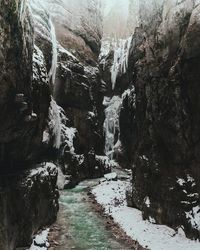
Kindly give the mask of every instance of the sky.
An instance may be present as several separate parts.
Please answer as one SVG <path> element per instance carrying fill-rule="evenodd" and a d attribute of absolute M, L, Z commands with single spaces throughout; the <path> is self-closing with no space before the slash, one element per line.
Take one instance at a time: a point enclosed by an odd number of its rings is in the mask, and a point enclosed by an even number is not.
<path fill-rule="evenodd" d="M 128 26 L 127 26 L 129 10 L 129 0 L 101 0 L 104 12 L 104 37 L 111 37 L 126 38 L 128 35 Z"/>
<path fill-rule="evenodd" d="M 108 15 L 110 11 L 113 7 L 118 5 L 118 6 L 120 5 L 127 6 L 129 1 L 130 0 L 102 0 L 102 1 L 104 8 L 104 15 Z"/>

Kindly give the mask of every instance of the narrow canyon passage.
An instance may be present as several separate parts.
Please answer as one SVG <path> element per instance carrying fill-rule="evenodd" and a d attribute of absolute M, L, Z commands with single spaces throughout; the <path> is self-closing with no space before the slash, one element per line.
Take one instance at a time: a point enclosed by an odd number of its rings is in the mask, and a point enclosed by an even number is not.
<path fill-rule="evenodd" d="M 200 0 L 26 0 L 0 0 L 0 206 L 0 250 L 130 250 L 200 250 L 200 4 Z"/>

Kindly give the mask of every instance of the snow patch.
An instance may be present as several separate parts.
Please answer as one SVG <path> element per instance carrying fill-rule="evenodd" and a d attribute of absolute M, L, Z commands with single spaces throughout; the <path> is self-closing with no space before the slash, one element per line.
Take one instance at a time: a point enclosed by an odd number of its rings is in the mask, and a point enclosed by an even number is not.
<path fill-rule="evenodd" d="M 146 220 L 144 221 L 142 217 L 142 212 L 136 209 L 127 207 L 126 196 L 126 190 L 129 186 L 129 182 L 119 180 L 117 181 L 106 181 L 102 182 L 91 191 L 95 195 L 97 202 L 103 206 L 105 210 L 105 213 L 113 217 L 114 221 L 119 224 L 129 237 L 130 236 L 133 240 L 137 240 L 143 247 L 153 250 L 181 250 L 185 249 L 190 250 L 200 250 L 200 245 L 199 241 L 195 241 L 187 239 L 184 234 L 179 231 L 178 233 L 174 230 L 166 226 L 162 225 L 153 224 L 149 221 L 156 222 L 150 218 L 150 221 Z M 198 213 L 198 209 L 195 209 L 194 213 Z"/>
<path fill-rule="evenodd" d="M 150 204 L 150 200 L 148 196 L 145 198 L 145 203 L 148 208 L 149 208 L 151 203 Z"/>
<path fill-rule="evenodd" d="M 200 230 L 200 206 L 196 206 L 194 207 L 193 207 L 191 211 L 187 212 L 185 212 L 186 216 L 186 218 L 188 218 L 190 222 L 192 227 L 195 229 Z"/>
<path fill-rule="evenodd" d="M 40 167 L 37 168 L 30 171 L 29 176 L 30 177 L 32 177 L 36 175 L 39 175 L 45 177 L 43 176 L 48 176 L 49 174 L 49 172 L 51 172 L 55 170 L 56 169 L 57 169 L 56 165 L 50 162 L 48 162 L 46 163 L 40 164 Z"/>
<path fill-rule="evenodd" d="M 110 180 L 114 181 L 117 180 L 118 176 L 117 177 L 117 173 L 113 172 L 112 173 L 106 174 L 105 173 L 104 178 L 108 181 L 112 181 Z"/>
<path fill-rule="evenodd" d="M 48 244 L 48 239 L 49 229 L 45 229 L 47 230 L 44 230 L 39 234 L 34 237 L 33 242 L 30 248 L 28 249 L 31 250 L 47 250 L 50 246 L 49 242 Z"/>

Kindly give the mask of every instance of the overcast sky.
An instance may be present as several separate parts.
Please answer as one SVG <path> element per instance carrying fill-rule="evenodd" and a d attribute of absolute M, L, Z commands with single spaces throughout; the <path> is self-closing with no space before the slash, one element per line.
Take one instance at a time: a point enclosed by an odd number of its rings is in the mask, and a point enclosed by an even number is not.
<path fill-rule="evenodd" d="M 104 8 L 104 15 L 106 15 L 107 16 L 111 9 L 115 6 L 123 6 L 127 7 L 128 5 L 129 0 L 102 0 L 102 1 Z"/>

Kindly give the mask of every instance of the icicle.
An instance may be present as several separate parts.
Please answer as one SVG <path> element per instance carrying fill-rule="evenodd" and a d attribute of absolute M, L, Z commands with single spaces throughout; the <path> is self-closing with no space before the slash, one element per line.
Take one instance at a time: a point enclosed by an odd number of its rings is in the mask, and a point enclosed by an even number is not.
<path fill-rule="evenodd" d="M 52 138 L 53 140 L 53 144 L 54 148 L 59 149 L 60 149 L 60 147 L 64 145 L 69 148 L 72 153 L 74 152 L 73 140 L 77 131 L 75 128 L 70 127 L 70 128 L 66 126 L 67 118 L 63 109 L 59 106 L 57 104 L 52 97 L 49 109 L 49 120 L 47 128 L 43 131 L 43 143 L 44 143 L 48 144 Z"/>
<path fill-rule="evenodd" d="M 52 60 L 52 65 L 48 75 L 49 77 L 49 81 L 51 78 L 53 86 L 54 86 L 55 82 L 56 75 L 57 63 L 57 42 L 55 28 L 53 23 L 51 19 L 51 17 L 49 20 L 50 28 L 52 43 L 52 53 L 53 51 Z"/>
<path fill-rule="evenodd" d="M 132 36 L 126 40 L 122 40 L 122 39 L 118 41 L 120 43 L 118 44 L 114 43 L 114 59 L 113 64 L 111 68 L 111 75 L 112 89 L 114 90 L 116 83 L 117 77 L 121 74 L 125 74 L 127 70 L 128 66 L 129 53 L 131 45 L 132 37 Z"/>

